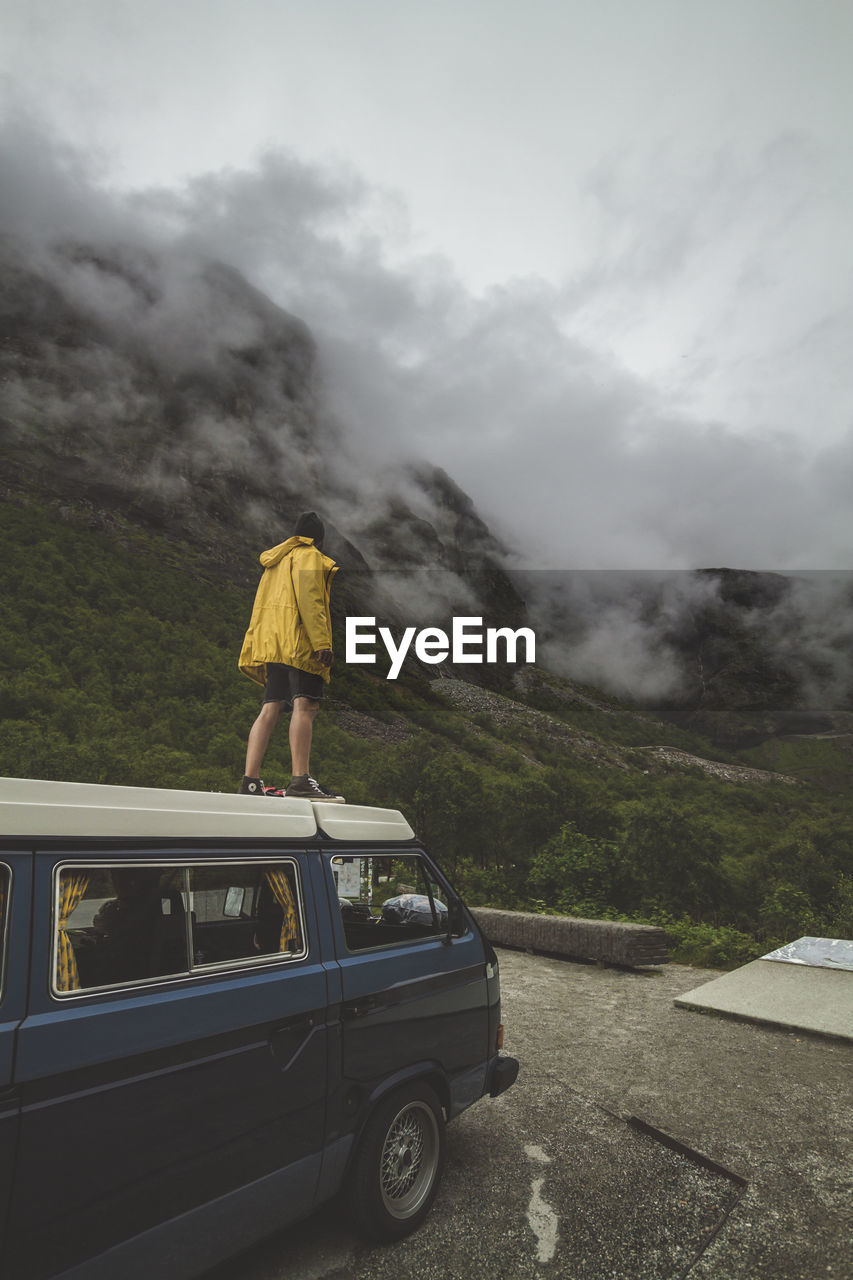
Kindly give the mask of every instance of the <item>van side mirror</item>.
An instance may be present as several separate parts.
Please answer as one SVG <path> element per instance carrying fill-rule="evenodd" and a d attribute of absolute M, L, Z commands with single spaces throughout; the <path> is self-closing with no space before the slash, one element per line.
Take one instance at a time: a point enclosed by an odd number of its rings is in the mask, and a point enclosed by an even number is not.
<path fill-rule="evenodd" d="M 448 938 L 463 936 L 467 931 L 468 927 L 463 906 L 460 900 L 455 897 L 451 897 L 448 904 Z"/>

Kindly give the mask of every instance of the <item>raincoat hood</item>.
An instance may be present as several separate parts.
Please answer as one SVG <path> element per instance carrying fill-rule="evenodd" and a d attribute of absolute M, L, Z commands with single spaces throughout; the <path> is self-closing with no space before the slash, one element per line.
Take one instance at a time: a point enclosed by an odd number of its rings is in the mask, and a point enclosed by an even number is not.
<path fill-rule="evenodd" d="M 313 538 L 299 535 L 294 535 L 276 546 L 261 553 L 259 560 L 264 569 L 275 567 L 287 554 L 288 556 L 299 545 L 314 546 Z"/>

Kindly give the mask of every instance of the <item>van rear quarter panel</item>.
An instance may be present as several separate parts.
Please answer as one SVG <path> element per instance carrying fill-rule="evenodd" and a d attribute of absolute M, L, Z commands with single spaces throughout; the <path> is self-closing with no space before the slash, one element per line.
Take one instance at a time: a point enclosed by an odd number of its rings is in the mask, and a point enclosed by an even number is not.
<path fill-rule="evenodd" d="M 311 1206 L 325 1130 L 327 1051 L 327 981 L 311 893 L 306 894 L 307 958 L 112 991 L 58 998 L 49 992 L 54 867 L 70 859 L 67 852 L 36 855 L 30 1010 L 19 1031 L 15 1082 L 22 1108 L 8 1247 L 12 1275 L 36 1280 L 287 1165 L 316 1156 L 304 1193 L 306 1210 Z M 213 850 L 152 852 L 151 861 L 186 863 Z M 270 856 L 270 848 L 220 852 L 223 861 Z M 74 851 L 74 859 L 115 861 L 115 851 Z M 304 852 L 277 850 L 296 859 L 304 884 L 310 874 Z"/>

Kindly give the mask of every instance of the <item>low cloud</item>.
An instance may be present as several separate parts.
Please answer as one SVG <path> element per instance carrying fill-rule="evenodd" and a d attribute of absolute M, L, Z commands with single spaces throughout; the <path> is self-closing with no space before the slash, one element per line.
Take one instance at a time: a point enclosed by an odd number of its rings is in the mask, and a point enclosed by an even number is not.
<path fill-rule="evenodd" d="M 155 249 L 161 260 L 147 284 L 158 291 L 156 304 L 135 312 L 129 284 L 76 264 L 62 284 L 109 324 L 133 326 L 159 363 L 216 363 L 221 348 L 253 344 L 258 317 L 233 312 L 213 315 L 198 272 L 185 264 L 198 254 L 233 265 L 274 301 L 306 322 L 317 339 L 323 388 L 318 410 L 340 427 L 340 470 L 363 475 L 368 497 L 376 467 L 418 456 L 443 467 L 466 489 L 524 563 L 534 567 L 672 568 L 722 563 L 761 568 L 830 567 L 844 563 L 853 531 L 848 502 L 838 493 L 836 452 L 849 470 L 849 442 L 819 451 L 778 430 L 751 435 L 680 412 L 660 391 L 585 341 L 575 315 L 644 284 L 651 291 L 660 272 L 680 270 L 726 212 L 720 198 L 696 227 L 696 199 L 671 222 L 674 265 L 667 265 L 665 228 L 647 245 L 641 240 L 614 258 L 615 284 L 592 274 L 573 293 L 536 281 L 515 281 L 475 298 L 464 289 L 443 260 L 405 255 L 405 217 L 395 201 L 359 178 L 270 151 L 253 170 L 207 174 L 174 191 L 156 190 L 122 196 L 108 189 L 92 160 L 52 141 L 20 110 L 8 116 L 3 141 L 7 176 L 0 199 L 0 226 L 43 244 L 61 238 Z M 787 163 L 801 167 L 808 161 L 793 143 L 768 155 L 764 164 L 778 183 Z M 614 220 L 625 218 L 624 196 L 599 173 L 592 186 Z"/>
<path fill-rule="evenodd" d="M 450 471 L 526 561 L 558 567 L 681 567 L 722 563 L 763 568 L 826 567 L 845 564 L 853 521 L 832 493 L 825 449 L 765 421 L 753 433 L 685 411 L 689 386 L 668 398 L 660 385 L 644 380 L 582 336 L 590 315 L 649 307 L 664 279 L 677 274 L 683 287 L 705 287 L 694 273 L 740 203 L 744 206 L 743 244 L 729 240 L 719 267 L 728 280 L 728 300 L 715 303 L 720 324 L 744 330 L 725 309 L 736 307 L 745 261 L 756 277 L 768 278 L 774 260 L 756 247 L 769 222 L 776 243 L 796 213 L 794 197 L 774 210 L 772 192 L 809 170 L 809 149 L 792 137 L 767 148 L 755 175 L 723 162 L 697 179 L 687 205 L 647 243 L 638 235 L 609 266 L 562 290 L 536 280 L 513 281 L 478 298 L 468 293 L 441 259 L 402 258 L 371 230 L 371 215 L 382 225 L 383 196 L 352 175 L 345 179 L 273 153 L 253 172 L 217 175 L 150 199 L 166 223 L 185 227 L 182 243 L 236 263 L 246 275 L 307 321 L 318 338 L 329 406 L 364 456 L 422 455 Z M 649 227 L 660 209 L 655 203 L 637 213 L 637 225 Z M 672 261 L 667 260 L 667 225 L 672 228 Z M 729 198 L 712 193 L 729 179 Z M 618 205 L 611 216 L 627 219 L 629 211 Z M 795 361 L 780 357 L 780 375 Z M 781 300 L 769 289 L 767 307 Z"/>
<path fill-rule="evenodd" d="M 540 660 L 546 668 L 620 697 L 648 703 L 698 703 L 726 674 L 727 664 L 741 662 L 763 672 L 758 682 L 784 674 L 792 708 L 821 712 L 850 706 L 853 693 L 853 573 L 838 571 L 786 574 L 733 573 L 713 570 L 700 572 L 611 571 L 518 573 L 514 580 L 527 602 L 538 631 Z"/>

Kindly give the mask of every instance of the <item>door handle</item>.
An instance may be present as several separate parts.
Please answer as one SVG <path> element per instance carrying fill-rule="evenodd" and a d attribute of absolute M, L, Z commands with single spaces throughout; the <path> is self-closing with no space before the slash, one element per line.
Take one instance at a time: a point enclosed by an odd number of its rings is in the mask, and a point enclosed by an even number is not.
<path fill-rule="evenodd" d="M 351 1019 L 364 1016 L 369 1013 L 376 1010 L 379 1006 L 379 1002 L 377 998 L 373 996 L 365 996 L 344 1004 L 342 1007 L 342 1017 Z"/>
<path fill-rule="evenodd" d="M 311 1035 L 315 1022 L 314 1014 L 306 1014 L 292 1019 L 278 1026 L 268 1034 L 268 1041 L 274 1058 L 282 1068 L 286 1068 Z"/>

